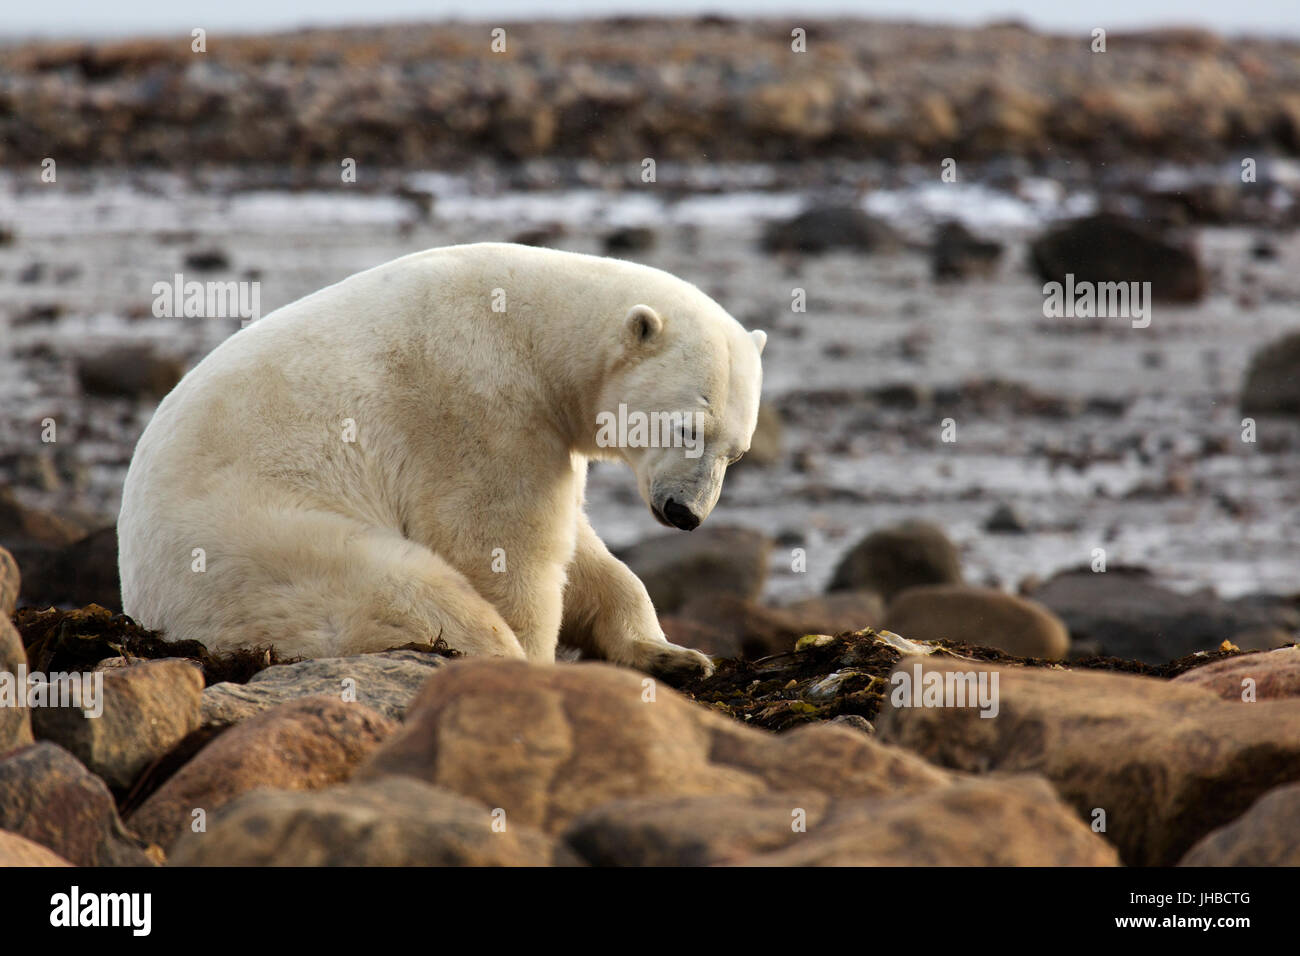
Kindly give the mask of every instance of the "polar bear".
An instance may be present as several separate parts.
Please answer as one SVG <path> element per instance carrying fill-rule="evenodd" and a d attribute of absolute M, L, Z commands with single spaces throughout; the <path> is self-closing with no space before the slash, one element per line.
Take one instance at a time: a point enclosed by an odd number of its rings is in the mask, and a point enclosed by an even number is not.
<path fill-rule="evenodd" d="M 268 643 L 287 656 L 345 656 L 440 638 L 466 654 L 554 661 L 559 633 L 591 655 L 660 675 L 682 677 L 712 669 L 704 654 L 667 642 L 643 583 L 605 548 L 583 513 L 587 461 L 612 457 L 632 467 L 642 499 L 661 523 L 690 531 L 708 516 L 718 499 L 727 466 L 747 450 L 756 424 L 765 333 L 748 331 L 698 288 L 661 270 L 618 260 L 510 244 L 484 243 L 431 249 L 370 269 L 277 310 L 230 337 L 198 364 L 162 402 L 137 444 L 127 475 L 118 527 L 122 594 L 125 613 L 174 639 L 197 639 L 213 650 Z M 652 423 L 677 422 L 667 436 Z"/>

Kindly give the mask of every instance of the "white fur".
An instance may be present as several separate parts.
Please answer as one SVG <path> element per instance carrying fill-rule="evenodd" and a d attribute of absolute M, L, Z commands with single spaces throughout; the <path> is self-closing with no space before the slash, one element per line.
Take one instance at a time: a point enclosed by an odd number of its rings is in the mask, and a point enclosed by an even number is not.
<path fill-rule="evenodd" d="M 274 312 L 219 345 L 166 397 L 139 441 L 126 480 L 119 529 L 124 610 L 143 624 L 218 650 L 259 643 L 306 657 L 354 654 L 439 637 L 466 653 L 554 660 L 559 632 L 595 656 L 655 671 L 708 669 L 702 655 L 666 642 L 643 584 L 605 548 L 583 514 L 583 492 L 588 458 L 618 456 L 634 469 L 642 496 L 653 510 L 673 496 L 703 519 L 717 501 L 727 461 L 748 447 L 757 417 L 763 333 L 749 333 L 699 289 L 666 273 L 627 262 L 506 244 L 479 244 L 432 249 L 363 272 Z M 634 410 L 705 412 L 704 455 L 691 459 L 680 449 L 596 448 L 597 414 L 621 403 Z M 492 311 L 494 289 L 505 292 L 507 312 Z M 504 549 L 505 573 L 493 570 L 494 549 Z M 345 420 L 355 421 L 356 442 L 344 442 Z M 198 548 L 206 569 L 194 570 Z"/>

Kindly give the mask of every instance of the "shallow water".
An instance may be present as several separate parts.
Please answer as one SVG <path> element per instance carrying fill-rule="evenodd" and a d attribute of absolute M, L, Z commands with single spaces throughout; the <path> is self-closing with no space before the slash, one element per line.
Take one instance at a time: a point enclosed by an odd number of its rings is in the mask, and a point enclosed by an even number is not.
<path fill-rule="evenodd" d="M 355 272 L 419 249 L 456 242 L 508 239 L 533 225 L 562 224 L 558 248 L 600 253 L 602 235 L 616 225 L 654 225 L 659 242 L 638 259 L 695 281 L 749 326 L 766 328 L 765 394 L 790 416 L 781 466 L 736 468 L 710 522 L 749 525 L 784 536 L 773 563 L 772 596 L 788 597 L 820 590 L 844 550 L 872 528 L 913 516 L 935 519 L 961 544 L 971 579 L 1004 587 L 1089 560 L 1103 546 L 1110 564 L 1144 564 L 1178 588 L 1212 587 L 1226 596 L 1255 591 L 1294 592 L 1300 524 L 1300 435 L 1291 423 L 1261 422 L 1259 444 L 1243 444 L 1235 396 L 1252 351 L 1299 324 L 1300 235 L 1274 235 L 1275 260 L 1252 259 L 1253 229 L 1202 229 L 1198 241 L 1214 275 L 1212 295 L 1195 307 L 1156 306 L 1150 328 L 1133 330 L 1125 320 L 1044 319 L 1041 285 L 1025 268 L 1025 243 L 1045 222 L 1094 209 L 1095 195 L 1048 179 L 1021 179 L 1014 192 L 982 184 L 937 186 L 908 175 L 867 195 L 863 205 L 919 241 L 939 218 L 955 217 L 1010 244 L 996 276 L 936 287 L 920 248 L 888 256 L 828 255 L 788 267 L 756 249 L 763 219 L 790 216 L 807 198 L 753 167 L 729 170 L 705 192 L 602 189 L 581 185 L 549 190 L 517 190 L 472 175 L 412 174 L 404 185 L 434 195 L 432 217 L 393 192 L 200 189 L 178 176 L 98 174 L 53 188 L 0 178 L 0 221 L 17 235 L 0 253 L 0 481 L 46 458 L 61 480 L 18 489 L 25 502 L 106 522 L 114 519 L 131 447 L 152 410 L 148 404 L 82 397 L 68 357 L 125 342 L 145 341 L 192 364 L 240 325 L 237 320 L 152 318 L 152 285 L 179 272 L 198 279 L 259 278 L 263 313 Z M 995 402 L 881 406 L 867 392 L 903 382 L 938 391 L 989 379 L 1016 382 L 1079 407 L 1033 416 Z M 588 509 L 613 548 L 662 531 L 638 499 L 629 473 L 603 464 L 591 474 Z M 1024 535 L 990 535 L 981 526 L 1002 501 L 1017 506 L 1031 530 Z M 182 267 L 186 251 L 224 250 L 231 269 L 203 276 Z M 50 415 L 60 423 L 57 445 L 40 443 L 40 421 Z M 956 418 L 957 443 L 939 441 L 941 417 Z M 845 390 L 828 404 L 804 401 L 801 392 Z M 790 547 L 807 551 L 807 573 L 790 571 Z M 808 313 L 791 313 L 791 289 L 807 290 Z M 29 317 L 41 305 L 62 310 L 54 321 Z M 35 262 L 45 267 L 33 281 L 22 273 Z"/>

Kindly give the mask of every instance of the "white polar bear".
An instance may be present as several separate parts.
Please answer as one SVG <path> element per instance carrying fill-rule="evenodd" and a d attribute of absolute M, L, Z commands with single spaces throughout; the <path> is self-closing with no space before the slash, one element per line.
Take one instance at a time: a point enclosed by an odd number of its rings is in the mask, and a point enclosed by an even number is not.
<path fill-rule="evenodd" d="M 747 450 L 757 420 L 764 332 L 750 333 L 698 288 L 664 272 L 629 262 L 508 244 L 475 244 L 432 249 L 365 271 L 278 310 L 221 343 L 164 399 L 138 443 L 127 475 L 118 529 L 123 603 L 126 613 L 173 639 L 197 639 L 213 650 L 268 643 L 287 655 L 314 657 L 354 654 L 440 638 L 465 653 L 554 661 L 559 631 L 591 655 L 656 673 L 683 676 L 711 669 L 705 656 L 666 641 L 643 583 L 599 540 L 582 511 L 587 461 L 599 457 L 620 458 L 633 468 L 642 498 L 660 521 L 690 531 L 717 502 L 727 464 Z M 623 447 L 607 447 L 612 416 L 634 423 L 638 413 L 655 421 L 691 421 L 699 431 L 673 432 L 678 448 L 628 427 Z"/>

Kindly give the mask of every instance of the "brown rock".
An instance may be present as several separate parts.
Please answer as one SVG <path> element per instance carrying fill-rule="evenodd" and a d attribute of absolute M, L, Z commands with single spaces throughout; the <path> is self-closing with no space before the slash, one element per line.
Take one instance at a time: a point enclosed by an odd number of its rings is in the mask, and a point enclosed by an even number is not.
<path fill-rule="evenodd" d="M 819 633 L 832 635 L 869 628 L 879 628 L 885 612 L 883 601 L 874 591 L 839 591 L 798 600 L 784 605 L 783 610 L 798 622 L 799 628 L 804 634 Z"/>
<path fill-rule="evenodd" d="M 8 619 L 12 617 L 17 605 L 18 596 L 20 592 L 21 577 L 17 563 L 10 552 L 4 548 L 0 546 L 0 618 Z"/>
<path fill-rule="evenodd" d="M 956 548 L 940 527 L 923 521 L 909 520 L 894 526 L 873 532 L 856 545 L 841 561 L 834 573 L 828 590 L 832 592 L 848 590 L 869 590 L 877 592 L 887 602 L 905 588 L 931 584 L 961 584 L 962 577 L 960 559 Z"/>
<path fill-rule="evenodd" d="M 1300 866 L 1300 783 L 1271 789 L 1234 821 L 1208 834 L 1194 845 L 1180 861 L 1180 866 Z"/>
<path fill-rule="evenodd" d="M 84 866 L 152 866 L 143 844 L 122 826 L 110 790 L 71 755 L 53 743 L 41 742 L 17 750 L 0 760 L 0 830 L 6 830 L 41 845 L 74 864 Z"/>
<path fill-rule="evenodd" d="M 1186 672 L 1173 679 L 1173 683 L 1203 688 L 1226 700 L 1243 701 L 1253 697 L 1255 701 L 1300 696 L 1300 647 L 1293 646 L 1270 651 L 1226 658 Z"/>
<path fill-rule="evenodd" d="M 704 627 L 720 635 L 723 646 L 735 646 L 746 658 L 755 659 L 792 650 L 796 640 L 806 632 L 800 629 L 800 622 L 789 612 L 726 594 L 700 596 L 691 600 L 679 611 L 680 617 Z"/>
<path fill-rule="evenodd" d="M 200 704 L 203 682 L 201 671 L 187 660 L 161 659 L 104 671 L 99 713 L 88 717 L 85 710 L 88 700 L 78 701 L 79 706 L 38 708 L 31 711 L 35 736 L 60 744 L 112 787 L 125 791 L 143 770 L 199 726 Z"/>
<path fill-rule="evenodd" d="M 1114 849 L 1085 825 L 1040 776 L 963 779 L 923 793 L 860 799 L 832 799 L 817 793 L 777 793 L 742 798 L 717 796 L 623 800 L 605 804 L 577 818 L 564 837 L 586 860 L 597 865 L 691 866 L 725 864 L 789 866 L 1115 866 L 1119 861 Z"/>
<path fill-rule="evenodd" d="M 833 795 L 860 796 L 919 791 L 948 782 L 949 776 L 907 753 L 879 745 L 858 731 L 815 725 L 776 736 L 739 725 L 636 673 L 600 663 L 540 665 L 521 662 L 465 660 L 439 670 L 425 685 L 402 728 L 357 770 L 355 780 L 374 779 L 387 774 L 405 774 L 503 809 L 510 820 L 556 834 L 578 815 L 611 800 L 632 796 L 753 795 L 776 789 L 812 790 Z"/>
<path fill-rule="evenodd" d="M 362 784 L 352 784 L 309 792 L 259 790 L 239 796 L 215 814 L 206 832 L 184 834 L 168 862 L 182 866 L 525 866 L 578 865 L 582 862 L 556 839 L 493 814 L 493 808 L 411 778 L 392 776 Z"/>
<path fill-rule="evenodd" d="M 0 829 L 0 868 L 19 867 L 42 867 L 46 866 L 63 867 L 72 866 L 69 862 L 41 845 L 16 834 Z"/>
<path fill-rule="evenodd" d="M 1098 808 L 1106 813 L 1106 834 L 1128 865 L 1171 865 L 1198 839 L 1244 812 L 1258 796 L 1276 785 L 1300 779 L 1300 701 L 1284 700 L 1245 705 L 1221 701 L 1205 690 L 1124 674 L 1012 667 L 998 670 L 997 715 L 989 720 L 973 708 L 895 706 L 892 693 L 876 721 L 880 740 L 904 746 L 939 764 L 960 770 L 1042 772 L 1083 818 L 1092 821 Z M 987 668 L 961 662 L 930 660 L 924 671 L 979 671 Z M 916 657 L 902 660 L 898 669 L 912 674 Z"/>
<path fill-rule="evenodd" d="M 357 703 L 344 703 L 337 698 L 321 696 L 290 701 L 233 726 L 211 742 L 154 793 L 131 815 L 130 824 L 135 831 L 168 849 L 191 825 L 195 809 L 209 814 L 244 792 L 259 788 L 316 790 L 347 780 L 354 766 L 397 727 L 392 721 Z"/>
<path fill-rule="evenodd" d="M 1069 652 L 1069 636 L 1063 623 L 1042 605 L 995 590 L 962 585 L 936 585 L 907 589 L 889 605 L 882 627 L 914 641 L 949 641 L 996 648 L 1014 656 L 1055 660 L 1064 658 Z"/>
<path fill-rule="evenodd" d="M 27 687 L 17 679 L 20 669 L 26 668 L 27 658 L 20 635 L 6 615 L 0 618 L 0 757 L 17 747 L 33 742 L 30 708 L 18 704 L 25 703 Z"/>

